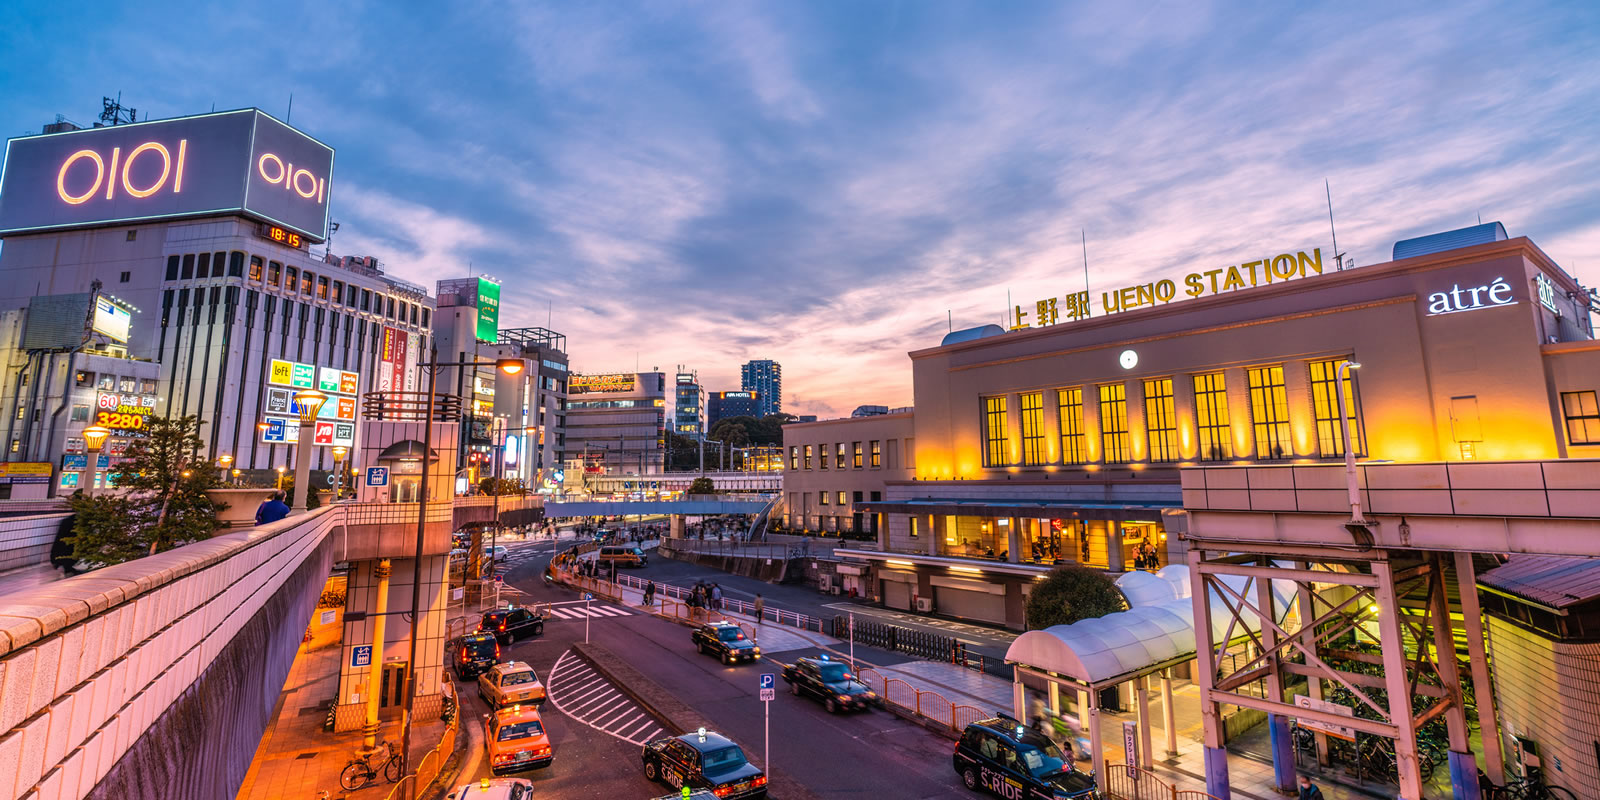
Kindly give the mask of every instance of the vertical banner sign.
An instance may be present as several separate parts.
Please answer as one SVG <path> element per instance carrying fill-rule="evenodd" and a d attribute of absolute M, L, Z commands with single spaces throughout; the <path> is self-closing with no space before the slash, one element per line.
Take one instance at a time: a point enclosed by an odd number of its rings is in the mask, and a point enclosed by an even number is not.
<path fill-rule="evenodd" d="M 410 335 L 404 331 L 386 326 L 383 330 L 380 353 L 379 391 L 401 391 L 414 390 L 414 381 L 408 369 Z"/>
<path fill-rule="evenodd" d="M 416 351 L 420 344 L 420 335 L 400 331 L 400 341 L 404 343 L 401 349 L 401 359 L 400 366 L 404 379 L 404 391 L 413 392 L 418 391 L 415 363 L 418 357 Z"/>
<path fill-rule="evenodd" d="M 501 285 L 481 276 L 478 280 L 476 336 L 477 340 L 491 343 L 498 342 L 498 325 L 501 291 Z"/>
<path fill-rule="evenodd" d="M 1137 728 L 1137 723 L 1132 721 L 1124 721 L 1123 726 L 1123 734 L 1125 754 L 1125 762 L 1130 768 L 1136 766 L 1140 763 L 1137 743 L 1138 739 Z M 1137 770 L 1130 769 L 1129 772 L 1136 782 L 1139 776 Z"/>

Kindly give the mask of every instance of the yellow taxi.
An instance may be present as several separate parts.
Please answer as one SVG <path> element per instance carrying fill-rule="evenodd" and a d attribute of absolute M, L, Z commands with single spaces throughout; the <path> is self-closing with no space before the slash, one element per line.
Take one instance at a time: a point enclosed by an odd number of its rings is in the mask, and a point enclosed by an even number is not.
<path fill-rule="evenodd" d="M 516 705 L 496 711 L 486 723 L 486 747 L 492 773 L 496 775 L 547 767 L 553 762 L 553 752 L 550 740 L 544 729 L 539 712 L 532 707 Z"/>
<path fill-rule="evenodd" d="M 479 696 L 492 710 L 515 704 L 541 706 L 546 698 L 546 689 L 530 665 L 519 661 L 509 661 L 492 667 L 486 672 L 479 675 L 477 680 Z"/>
<path fill-rule="evenodd" d="M 494 779 L 484 778 L 480 782 L 463 785 L 446 796 L 446 800 L 530 800 L 533 796 L 533 786 L 529 781 L 518 779 Z"/>

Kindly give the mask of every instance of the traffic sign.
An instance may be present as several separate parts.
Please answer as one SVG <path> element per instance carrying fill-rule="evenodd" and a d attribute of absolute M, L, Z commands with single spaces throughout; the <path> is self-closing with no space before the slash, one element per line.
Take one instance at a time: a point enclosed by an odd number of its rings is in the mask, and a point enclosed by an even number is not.
<path fill-rule="evenodd" d="M 586 592 L 584 597 L 585 601 L 592 601 L 594 598 L 594 594 Z"/>
<path fill-rule="evenodd" d="M 775 688 L 775 674 L 771 673 L 761 673 L 759 679 L 759 688 L 765 690 L 771 689 Z"/>
<path fill-rule="evenodd" d="M 775 699 L 775 689 L 769 688 L 760 689 L 760 700 L 764 702 L 769 702 Z"/>
<path fill-rule="evenodd" d="M 351 661 L 351 667 L 365 667 L 371 665 L 372 649 L 372 645 L 359 645 L 352 648 Z"/>
<path fill-rule="evenodd" d="M 503 575 L 498 573 L 494 574 L 494 581 L 497 585 L 503 583 Z"/>
<path fill-rule="evenodd" d="M 378 487 L 387 486 L 389 482 L 389 469 L 386 467 L 368 467 L 366 471 L 366 485 L 370 487 Z"/>

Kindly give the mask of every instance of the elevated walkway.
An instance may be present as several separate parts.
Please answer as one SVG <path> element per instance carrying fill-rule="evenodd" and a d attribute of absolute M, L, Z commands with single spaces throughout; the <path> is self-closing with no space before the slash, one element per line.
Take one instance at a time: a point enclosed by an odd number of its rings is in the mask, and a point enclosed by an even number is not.
<path fill-rule="evenodd" d="M 625 501 L 561 501 L 544 503 L 544 512 L 547 518 L 601 516 L 669 515 L 701 516 L 731 514 L 759 514 L 768 504 L 767 498 L 737 499 L 720 499 L 711 499 Z"/>

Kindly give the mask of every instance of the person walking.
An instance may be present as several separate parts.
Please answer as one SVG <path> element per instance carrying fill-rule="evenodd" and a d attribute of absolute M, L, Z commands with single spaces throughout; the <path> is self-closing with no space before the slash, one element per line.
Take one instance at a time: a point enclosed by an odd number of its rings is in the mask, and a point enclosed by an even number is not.
<path fill-rule="evenodd" d="M 644 591 L 644 605 L 647 607 L 653 607 L 653 599 L 656 587 L 652 580 L 648 581 Z"/>
<path fill-rule="evenodd" d="M 764 611 L 764 600 L 761 594 L 757 593 L 754 599 L 754 614 L 757 625 L 760 625 L 763 619 Z"/>
<path fill-rule="evenodd" d="M 262 525 L 278 521 L 285 518 L 289 514 L 290 508 L 283 502 L 284 492 L 276 491 L 260 504 L 256 513 L 256 524 Z"/>
<path fill-rule="evenodd" d="M 1300 774 L 1298 778 L 1298 789 L 1297 800 L 1324 800 L 1324 796 L 1319 787 L 1315 786 L 1308 775 Z"/>
<path fill-rule="evenodd" d="M 713 603 L 713 607 L 716 611 L 721 612 L 723 608 L 722 603 L 723 596 L 719 584 L 713 582 L 711 590 Z"/>

